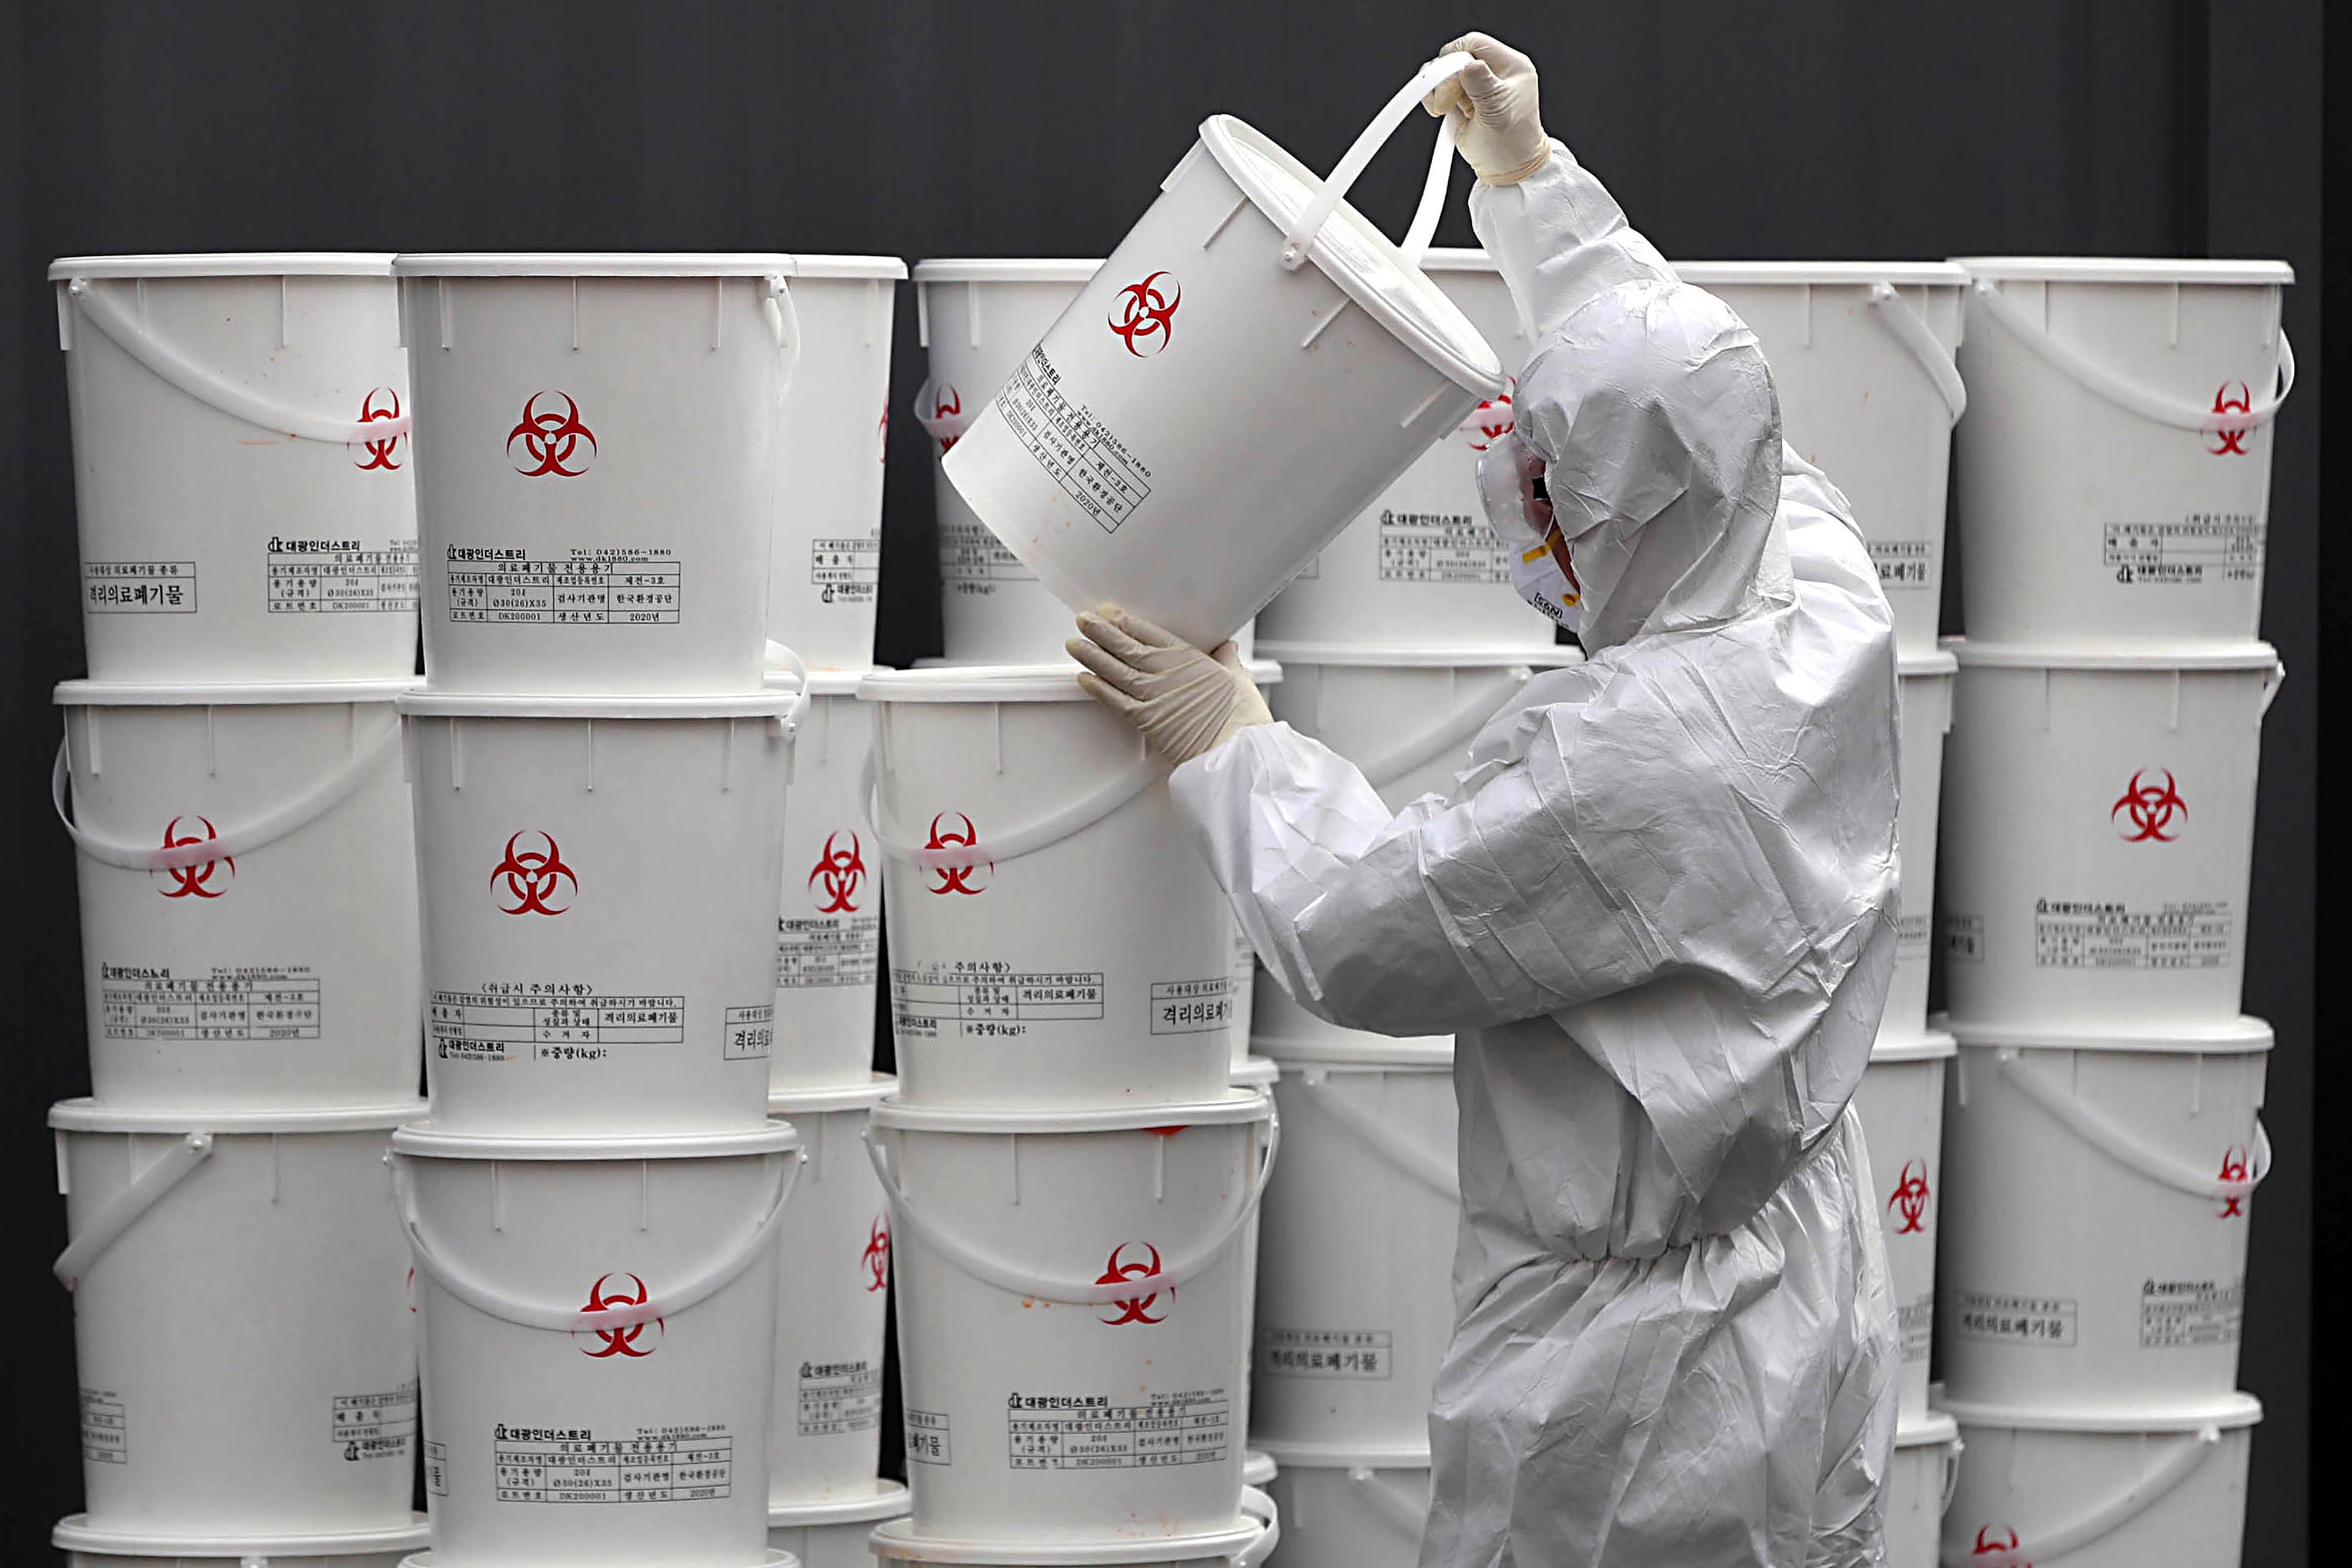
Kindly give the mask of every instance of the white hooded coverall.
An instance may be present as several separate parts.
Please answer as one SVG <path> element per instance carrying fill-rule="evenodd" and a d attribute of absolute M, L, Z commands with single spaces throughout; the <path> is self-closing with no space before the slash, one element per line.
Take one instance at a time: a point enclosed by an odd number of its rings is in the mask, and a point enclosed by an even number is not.
<path fill-rule="evenodd" d="M 1899 1357 L 1873 1186 L 1849 1099 L 1864 1071 L 1895 951 L 1896 676 L 1890 612 L 1843 497 L 1783 444 L 1770 375 L 1748 329 L 1718 300 L 1685 285 L 1559 145 L 1523 183 L 1475 190 L 1472 215 L 1540 346 L 1518 384 L 1517 436 L 1537 454 L 1581 586 L 1586 664 L 1537 674 L 1478 736 L 1450 798 L 1426 797 L 1392 817 L 1355 767 L 1281 723 L 1254 726 L 1174 772 L 1173 793 L 1263 961 L 1299 1003 L 1339 1025 L 1399 1036 L 1456 1031 L 1463 1220 L 1454 1273 L 1458 1319 L 1432 1412 L 1433 1494 L 1422 1568 L 1812 1568 L 1881 1561 L 1880 1486 L 1892 1463 Z"/>

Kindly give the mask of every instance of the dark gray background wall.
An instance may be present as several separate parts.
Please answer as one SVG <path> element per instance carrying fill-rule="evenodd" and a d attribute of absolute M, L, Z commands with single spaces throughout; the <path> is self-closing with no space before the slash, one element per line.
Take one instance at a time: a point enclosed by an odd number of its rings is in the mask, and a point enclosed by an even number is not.
<path fill-rule="evenodd" d="M 0 1089 L 0 1564 L 43 1556 L 49 1522 L 79 1504 L 68 1305 L 46 1270 L 63 1236 L 41 1116 L 49 1101 L 86 1091 L 70 852 L 47 821 L 52 683 L 82 672 L 62 371 L 43 267 L 57 254 L 219 249 L 772 249 L 944 255 L 1101 255 L 1124 231 L 1209 111 L 1239 112 L 1313 163 L 1328 164 L 1387 91 L 1453 33 L 1481 24 L 1529 49 L 1544 68 L 1546 118 L 1675 257 L 1925 257 L 1999 251 L 2284 256 L 2301 277 L 2286 305 L 2305 382 L 2278 427 L 2265 631 L 2294 672 L 2267 725 L 2246 1005 L 2278 1026 L 2267 1115 L 2278 1158 L 2254 1224 L 2243 1380 L 2269 1408 L 2254 1450 L 2248 1563 L 2305 1561 L 2314 1215 L 2314 946 L 2320 573 L 2322 4 L 2312 0 L 1980 0 L 1965 6 L 1831 1 L 1470 8 L 1393 0 L 1055 5 L 1042 0 L 838 5 L 408 0 L 396 7 L 257 1 L 6 0 L 0 7 L 0 779 L 8 842 L 0 898 L 13 928 Z M 929 465 L 911 419 L 893 423 L 880 656 L 898 664 L 937 648 Z M 1360 187 L 1362 205 L 1401 228 L 1422 160 L 1400 150 Z M 905 295 L 895 392 L 900 408 L 922 374 Z M 1458 206 L 1441 239 L 1472 243 Z"/>

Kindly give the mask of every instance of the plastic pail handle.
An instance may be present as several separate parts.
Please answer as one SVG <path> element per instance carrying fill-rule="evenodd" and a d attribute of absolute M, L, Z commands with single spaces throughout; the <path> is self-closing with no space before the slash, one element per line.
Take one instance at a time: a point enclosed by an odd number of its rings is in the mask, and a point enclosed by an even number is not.
<path fill-rule="evenodd" d="M 1296 271 L 1306 260 L 1317 237 L 1380 148 L 1431 91 L 1474 62 L 1471 54 L 1456 51 L 1427 62 L 1372 118 L 1313 196 L 1294 216 L 1286 228 L 1281 263 L 1286 270 Z M 1433 231 L 1445 191 L 1456 131 L 1452 115 L 1440 116 L 1436 150 L 1416 213 L 1402 246 L 1408 265 L 1416 267 Z"/>
<path fill-rule="evenodd" d="M 163 1155 L 113 1197 L 74 1234 L 52 1265 L 53 1272 L 69 1291 L 76 1289 L 98 1258 L 142 1215 L 208 1158 L 215 1145 L 212 1133 L 192 1132 L 174 1141 Z"/>

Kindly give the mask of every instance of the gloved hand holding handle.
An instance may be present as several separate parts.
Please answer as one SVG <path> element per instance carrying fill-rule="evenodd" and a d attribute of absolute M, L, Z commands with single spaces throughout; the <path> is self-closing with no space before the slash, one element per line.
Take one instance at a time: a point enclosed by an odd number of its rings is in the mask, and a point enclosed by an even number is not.
<path fill-rule="evenodd" d="M 1507 185 L 1521 182 L 1538 171 L 1549 157 L 1551 144 L 1539 121 L 1537 71 L 1531 58 L 1486 34 L 1473 32 L 1447 44 L 1440 54 L 1467 52 L 1475 62 L 1439 85 L 1423 100 L 1431 115 L 1454 115 L 1457 120 L 1458 150 L 1486 185 Z"/>
<path fill-rule="evenodd" d="M 1078 616 L 1080 636 L 1066 643 L 1066 651 L 1085 667 L 1077 679 L 1087 693 L 1134 724 L 1152 750 L 1177 766 L 1214 748 L 1241 728 L 1271 722 L 1271 715 L 1230 641 L 1211 655 L 1150 622 L 1111 604 Z"/>

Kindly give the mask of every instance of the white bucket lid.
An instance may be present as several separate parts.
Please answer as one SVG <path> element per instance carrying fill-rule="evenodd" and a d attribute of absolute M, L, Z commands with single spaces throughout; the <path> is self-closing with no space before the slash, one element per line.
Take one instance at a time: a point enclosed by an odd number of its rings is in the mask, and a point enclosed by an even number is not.
<path fill-rule="evenodd" d="M 1940 1015 L 1931 1022 L 1949 1029 L 1960 1047 L 1974 1048 L 2110 1051 L 2123 1052 L 2218 1055 L 2263 1053 L 2274 1048 L 2274 1031 L 2265 1020 L 2248 1016 L 2210 1024 L 2176 1023 L 2142 1030 L 2103 1027 L 2095 1024 L 2021 1026 L 1972 1024 L 1947 1019 Z"/>
<path fill-rule="evenodd" d="M 2157 1409 L 2116 1413 L 2013 1407 L 1996 1404 L 1948 1398 L 1940 1406 L 1963 1427 L 1992 1427 L 2041 1431 L 2112 1434 L 2149 1434 L 2193 1432 L 2210 1427 L 2231 1430 L 2258 1424 L 2263 1413 L 2260 1400 L 2242 1392 L 2221 1395 L 2200 1403 L 2168 1405 Z"/>
<path fill-rule="evenodd" d="M 1262 1488 L 1277 1478 L 1278 1463 L 1271 1455 L 1261 1448 L 1245 1448 L 1243 1477 L 1244 1486 Z"/>
<path fill-rule="evenodd" d="M 417 677 L 390 680 L 295 683 L 245 683 L 184 685 L 102 682 L 86 679 L 68 680 L 56 686 L 52 699 L 59 706 L 216 706 L 388 703 L 421 687 Z"/>
<path fill-rule="evenodd" d="M 866 675 L 885 672 L 889 667 L 871 664 L 849 668 L 813 667 L 809 670 L 808 691 L 814 696 L 855 696 L 859 684 Z M 762 678 L 769 685 L 780 687 L 798 683 L 798 673 L 771 668 Z"/>
<path fill-rule="evenodd" d="M 399 1127 L 393 1138 L 394 1151 L 412 1157 L 509 1161 L 630 1161 L 759 1155 L 796 1150 L 802 1142 L 796 1130 L 783 1122 L 767 1121 L 755 1127 L 736 1131 L 677 1134 L 558 1135 L 539 1137 L 506 1134 L 476 1134 L 442 1131 L 428 1122 Z"/>
<path fill-rule="evenodd" d="M 1463 388 L 1491 398 L 1506 389 L 1499 358 L 1461 310 L 1355 209 L 1343 201 L 1308 246 L 1308 257 L 1353 300 L 1426 362 Z M 1201 125 L 1201 141 L 1244 193 L 1280 229 L 1285 229 L 1321 193 L 1324 182 L 1276 142 L 1234 116 L 1216 114 Z M 1270 253 L 1268 267 L 1279 265 Z"/>
<path fill-rule="evenodd" d="M 1033 1109 L 1003 1109 L 918 1105 L 894 1098 L 880 1102 L 872 1112 L 873 1125 L 911 1131 L 972 1134 L 1079 1134 L 1247 1124 L 1270 1120 L 1274 1103 L 1263 1090 L 1238 1086 L 1218 1100 L 1202 1103 Z"/>
<path fill-rule="evenodd" d="M 792 252 L 787 259 L 793 264 L 785 272 L 788 277 L 824 279 L 900 280 L 908 277 L 908 268 L 903 260 L 895 256 L 851 255 L 821 255 Z"/>
<path fill-rule="evenodd" d="M 1273 1458 L 1280 1469 L 1343 1469 L 1360 1467 L 1375 1469 L 1427 1469 L 1433 1463 L 1427 1444 L 1371 1446 L 1359 1444 L 1253 1439 L 1255 1446 Z"/>
<path fill-rule="evenodd" d="M 1965 287 L 1969 276 L 1964 268 L 1948 261 L 1674 261 L 1670 264 L 1684 282 L 1698 286 L 1749 286 L 1865 287 L 1882 282 L 1898 287 Z"/>
<path fill-rule="evenodd" d="M 1942 638 L 1940 646 L 1956 654 L 1961 667 L 1980 667 L 2094 671 L 2242 670 L 2268 672 L 2282 664 L 2274 647 L 2260 641 L 2182 642 L 2141 648 L 2113 646 L 2075 649 L 2037 645 L 1975 643 L 1965 637 Z"/>
<path fill-rule="evenodd" d="M 68 256 L 53 261 L 47 275 L 51 281 L 87 278 L 110 279 L 253 277 L 331 276 L 384 277 L 393 275 L 394 253 L 286 252 L 249 253 L 197 253 Z"/>
<path fill-rule="evenodd" d="M 792 685 L 751 693 L 700 695 L 624 695 L 479 694 L 435 690 L 428 686 L 407 691 L 397 699 L 400 713 L 419 717 L 491 717 L 569 719 L 577 720 L 624 718 L 663 719 L 778 717 L 789 713 L 800 700 L 796 676 L 786 676 Z"/>
<path fill-rule="evenodd" d="M 1972 277 L 1999 281 L 2219 285 L 2288 285 L 2294 282 L 2293 269 L 2286 262 L 2275 260 L 2069 256 L 1956 256 L 1949 259 Z"/>
<path fill-rule="evenodd" d="M 392 259 L 394 277 L 616 277 L 690 278 L 791 275 L 796 258 L 784 253 L 403 253 Z"/>
<path fill-rule="evenodd" d="M 902 1482 L 877 1477 L 870 1492 L 803 1502 L 769 1502 L 768 1527 L 771 1531 L 869 1522 L 905 1515 L 910 1508 L 909 1490 Z"/>
<path fill-rule="evenodd" d="M 866 1084 L 803 1088 L 771 1088 L 767 1103 L 770 1116 L 785 1120 L 795 1114 L 812 1114 L 870 1109 L 897 1090 L 898 1079 L 893 1075 L 876 1072 Z"/>
<path fill-rule="evenodd" d="M 1917 1422 L 1899 1421 L 1895 1442 L 1898 1449 L 1951 1443 L 1958 1438 L 1958 1422 L 1950 1414 L 1942 1410 L 1931 1410 Z"/>
<path fill-rule="evenodd" d="M 877 1559 L 932 1563 L 1084 1568 L 1129 1563 L 1229 1558 L 1258 1540 L 1266 1526 L 1258 1521 L 1245 1518 L 1227 1530 L 1202 1534 L 1114 1541 L 969 1542 L 919 1535 L 913 1530 L 911 1519 L 899 1518 L 879 1524 L 868 1543 Z"/>
<path fill-rule="evenodd" d="M 1448 1038 L 1438 1045 L 1349 1030 L 1345 1037 L 1316 1037 L 1294 1040 L 1254 1034 L 1252 1051 L 1287 1068 L 1319 1067 L 1406 1071 L 1451 1070 L 1454 1060 L 1454 1041 Z"/>
<path fill-rule="evenodd" d="M 1940 647 L 1934 651 L 1899 651 L 1897 664 L 1898 674 L 1904 676 L 1948 675 L 1957 671 L 1959 662 L 1950 647 Z"/>
<path fill-rule="evenodd" d="M 1090 701 L 1076 681 L 1079 667 L 1073 660 L 1055 664 L 997 664 L 928 663 L 910 670 L 882 669 L 870 672 L 856 685 L 856 695 L 863 700 L 879 702 L 967 703 Z"/>
<path fill-rule="evenodd" d="M 345 1555 L 422 1551 L 429 1542 L 427 1516 L 412 1514 L 412 1523 L 404 1527 L 362 1531 L 290 1535 L 194 1536 L 183 1534 L 154 1535 L 91 1527 L 85 1513 L 63 1518 L 52 1530 L 51 1543 L 59 1550 L 94 1554 L 166 1558 L 214 1558 L 233 1559 Z"/>
<path fill-rule="evenodd" d="M 916 263 L 911 273 L 916 283 L 1086 283 L 1102 267 L 1102 258 L 931 258 Z"/>
<path fill-rule="evenodd" d="M 1229 1076 L 1232 1083 L 1238 1087 L 1259 1089 L 1270 1088 L 1278 1081 L 1280 1064 L 1269 1058 L 1253 1055 L 1232 1067 Z"/>
<path fill-rule="evenodd" d="M 1259 640 L 1254 650 L 1264 656 L 1292 664 L 1356 667 L 1435 668 L 1493 668 L 1524 664 L 1533 669 L 1559 668 L 1584 662 L 1581 649 L 1560 643 L 1549 648 L 1503 647 L 1418 648 Z"/>
<path fill-rule="evenodd" d="M 85 1096 L 57 1103 L 49 1110 L 48 1125 L 68 1132 L 177 1134 L 194 1133 L 277 1134 L 391 1129 L 420 1119 L 429 1112 L 426 1101 L 417 1099 L 375 1105 L 281 1109 L 138 1108 L 108 1105 Z"/>
<path fill-rule="evenodd" d="M 1008 674 L 1067 676 L 1074 681 L 1079 668 L 1074 660 L 1045 664 L 1000 665 L 951 660 L 932 654 L 917 659 L 913 667 L 920 671 L 957 671 L 971 674 L 989 674 L 995 676 Z M 1270 657 L 1253 657 L 1243 661 L 1243 668 L 1256 685 L 1264 686 L 1280 684 L 1284 678 L 1283 665 Z M 894 673 L 879 667 L 874 673 Z M 944 698 L 936 700 L 978 700 Z"/>
<path fill-rule="evenodd" d="M 1873 1064 L 1915 1062 L 1952 1059 L 1958 1054 L 1958 1042 L 1953 1034 L 1946 1030 L 1931 1029 L 1916 1040 L 1891 1042 L 1882 1040 L 1874 1042 L 1868 1061 Z"/>
<path fill-rule="evenodd" d="M 1432 247 L 1423 254 L 1421 264 L 1424 272 L 1475 272 L 1498 275 L 1499 269 L 1483 247 Z"/>

